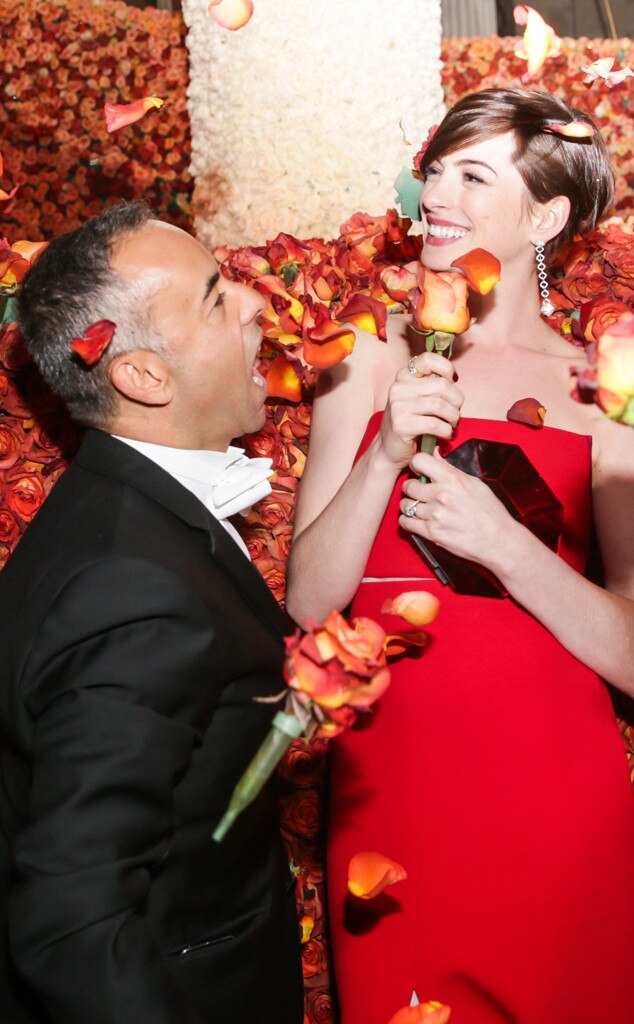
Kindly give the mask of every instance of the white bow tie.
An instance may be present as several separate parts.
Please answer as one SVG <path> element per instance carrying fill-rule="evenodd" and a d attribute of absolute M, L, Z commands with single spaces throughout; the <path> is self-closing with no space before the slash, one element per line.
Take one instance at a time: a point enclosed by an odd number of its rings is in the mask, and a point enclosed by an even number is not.
<path fill-rule="evenodd" d="M 210 502 L 213 506 L 212 512 L 221 520 L 240 512 L 244 512 L 272 491 L 269 479 L 273 472 L 271 458 L 249 458 L 238 449 L 229 449 L 231 454 L 236 453 L 230 462 L 221 470 L 210 488 Z"/>

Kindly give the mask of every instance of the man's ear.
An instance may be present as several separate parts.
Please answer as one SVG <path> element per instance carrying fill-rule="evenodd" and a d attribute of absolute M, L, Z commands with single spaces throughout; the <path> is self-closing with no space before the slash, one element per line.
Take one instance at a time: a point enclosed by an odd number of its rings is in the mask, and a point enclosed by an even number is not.
<path fill-rule="evenodd" d="M 532 227 L 536 237 L 530 240 L 534 243 L 539 240 L 546 242 L 556 237 L 564 228 L 570 216 L 571 203 L 567 196 L 558 196 L 543 204 L 536 204 L 531 215 Z"/>
<path fill-rule="evenodd" d="M 170 403 L 173 397 L 173 381 L 169 369 L 158 353 L 149 350 L 139 349 L 115 357 L 110 364 L 109 374 L 112 385 L 119 394 L 130 401 L 147 406 L 164 406 Z"/>

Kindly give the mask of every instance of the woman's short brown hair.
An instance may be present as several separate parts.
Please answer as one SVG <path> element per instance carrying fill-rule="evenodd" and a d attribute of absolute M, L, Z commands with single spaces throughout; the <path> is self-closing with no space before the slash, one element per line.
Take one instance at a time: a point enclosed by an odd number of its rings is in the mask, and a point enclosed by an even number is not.
<path fill-rule="evenodd" d="M 544 92 L 520 89 L 490 89 L 471 94 L 463 98 L 449 111 L 428 146 L 421 161 L 421 173 L 435 161 L 470 143 L 510 132 L 516 137 L 516 147 L 513 160 L 533 199 L 538 203 L 544 203 L 560 195 L 569 197 L 571 208 L 569 219 L 562 232 L 546 245 L 546 254 L 552 257 L 568 246 L 576 234 L 591 231 L 597 222 L 610 208 L 614 199 L 614 177 L 605 143 L 591 118 L 581 111 L 570 107 L 560 98 Z M 590 124 L 595 130 L 592 137 L 576 141 L 543 130 L 549 123 L 565 124 L 574 120 Z"/>

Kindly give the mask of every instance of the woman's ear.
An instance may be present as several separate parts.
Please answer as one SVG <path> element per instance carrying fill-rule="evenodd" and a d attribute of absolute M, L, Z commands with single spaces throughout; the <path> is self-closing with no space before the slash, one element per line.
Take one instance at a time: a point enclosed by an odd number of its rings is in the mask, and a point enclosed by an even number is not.
<path fill-rule="evenodd" d="M 173 383 L 169 369 L 158 353 L 149 350 L 139 349 L 115 357 L 110 365 L 109 374 L 112 385 L 123 398 L 135 403 L 150 406 L 164 406 L 170 403 L 173 397 Z"/>
<path fill-rule="evenodd" d="M 569 219 L 571 206 L 568 196 L 558 196 L 544 204 L 536 204 L 531 215 L 532 228 L 536 236 L 530 240 L 534 243 L 540 239 L 545 242 L 549 241 L 561 233 Z"/>

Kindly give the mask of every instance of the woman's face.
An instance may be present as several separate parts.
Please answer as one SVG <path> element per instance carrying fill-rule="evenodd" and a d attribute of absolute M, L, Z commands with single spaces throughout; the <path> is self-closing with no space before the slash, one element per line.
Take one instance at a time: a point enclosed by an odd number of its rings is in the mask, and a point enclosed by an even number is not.
<path fill-rule="evenodd" d="M 533 257 L 531 243 L 533 232 L 530 220 L 530 194 L 519 172 L 512 162 L 515 141 L 511 132 L 469 144 L 430 164 L 421 196 L 421 208 L 427 229 L 422 258 L 423 265 L 435 270 L 447 269 L 456 258 L 475 248 L 483 248 L 497 257 L 502 265 L 517 259 L 529 265 Z"/>

